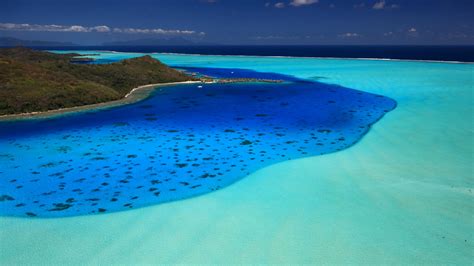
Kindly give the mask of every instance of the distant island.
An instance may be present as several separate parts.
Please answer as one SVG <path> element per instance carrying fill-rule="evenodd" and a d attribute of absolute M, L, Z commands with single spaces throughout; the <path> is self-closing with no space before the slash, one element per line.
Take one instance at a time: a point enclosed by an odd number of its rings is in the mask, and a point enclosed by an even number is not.
<path fill-rule="evenodd" d="M 148 56 L 124 60 L 119 62 L 108 64 L 77 64 L 70 62 L 78 60 L 74 58 L 79 54 L 57 54 L 20 47 L 0 49 L 0 115 L 38 112 L 100 103 L 122 99 L 126 95 L 134 88 L 144 85 L 152 84 L 182 82 L 187 81 L 199 81 L 199 79 L 164 65 L 160 61 Z"/>
<path fill-rule="evenodd" d="M 70 42 L 60 42 L 50 41 L 30 40 L 26 40 L 9 37 L 0 37 L 0 47 L 14 47 L 18 46 L 33 47 L 55 47 L 76 46 L 77 44 Z"/>

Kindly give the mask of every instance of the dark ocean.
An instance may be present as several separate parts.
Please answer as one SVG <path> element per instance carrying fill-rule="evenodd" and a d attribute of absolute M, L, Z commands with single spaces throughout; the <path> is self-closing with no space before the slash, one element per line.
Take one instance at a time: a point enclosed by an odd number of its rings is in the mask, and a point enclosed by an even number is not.
<path fill-rule="evenodd" d="M 57 47 L 35 47 L 39 49 L 56 50 L 108 50 L 124 52 L 140 52 L 149 53 L 153 52 L 172 53 L 198 54 L 211 55 L 244 55 L 267 56 L 315 57 L 332 58 L 369 58 L 392 59 L 426 60 L 447 61 L 474 62 L 474 46 L 287 46 L 223 46 L 219 46 L 79 46 Z"/>

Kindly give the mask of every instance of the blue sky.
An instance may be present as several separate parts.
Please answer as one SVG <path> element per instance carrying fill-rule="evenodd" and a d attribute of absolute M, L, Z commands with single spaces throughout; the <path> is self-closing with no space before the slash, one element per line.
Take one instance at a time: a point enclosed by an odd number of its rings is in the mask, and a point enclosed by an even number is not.
<path fill-rule="evenodd" d="M 81 44 L 98 44 L 109 41 L 157 38 L 183 38 L 200 42 L 220 44 L 391 44 L 474 44 L 474 0 L 468 0 L 220 0 L 125 0 L 119 1 L 101 0 L 0 0 L 0 36 L 9 36 L 27 39 L 69 41 Z"/>

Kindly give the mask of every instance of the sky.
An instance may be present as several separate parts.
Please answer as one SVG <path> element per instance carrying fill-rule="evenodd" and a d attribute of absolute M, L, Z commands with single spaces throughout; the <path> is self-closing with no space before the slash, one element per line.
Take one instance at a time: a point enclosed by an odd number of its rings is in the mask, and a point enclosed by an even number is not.
<path fill-rule="evenodd" d="M 143 39 L 159 39 L 182 38 L 203 44 L 266 45 L 290 44 L 325 45 L 474 45 L 474 0 L 154 0 L 124 0 L 118 1 L 102 0 L 0 0 L 0 37 L 14 37 L 22 39 L 62 41 L 85 45 L 97 45 L 104 42 Z"/>

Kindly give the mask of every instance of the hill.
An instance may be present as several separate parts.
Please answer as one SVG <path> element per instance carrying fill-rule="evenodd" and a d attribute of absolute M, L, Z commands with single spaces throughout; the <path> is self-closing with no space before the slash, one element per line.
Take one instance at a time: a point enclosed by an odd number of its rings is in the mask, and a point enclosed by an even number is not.
<path fill-rule="evenodd" d="M 49 41 L 29 40 L 25 40 L 9 37 L 0 37 L 0 47 L 12 47 L 19 46 L 34 47 L 49 46 L 47 47 L 62 46 L 75 46 L 76 44 L 69 42 L 61 42 Z"/>
<path fill-rule="evenodd" d="M 123 98 L 132 88 L 147 84 L 186 81 L 195 79 L 163 64 L 159 61 L 149 56 L 140 57 L 109 64 L 76 64 L 69 62 L 78 54 L 56 54 L 24 48 L 2 48 L 0 52 L 0 115 L 50 110 L 104 102 Z"/>

